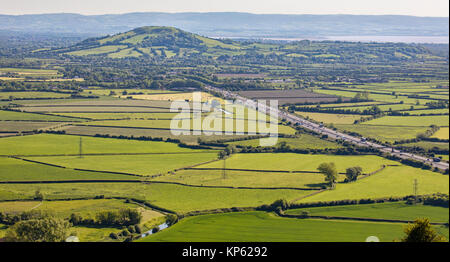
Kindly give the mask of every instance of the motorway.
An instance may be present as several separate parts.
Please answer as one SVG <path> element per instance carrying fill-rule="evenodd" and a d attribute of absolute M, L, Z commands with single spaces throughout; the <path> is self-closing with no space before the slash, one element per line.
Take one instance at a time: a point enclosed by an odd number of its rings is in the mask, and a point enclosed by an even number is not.
<path fill-rule="evenodd" d="M 296 123 L 304 128 L 329 137 L 339 140 L 343 140 L 364 147 L 371 147 L 398 157 L 404 159 L 411 159 L 425 163 L 443 170 L 449 169 L 449 164 L 445 162 L 434 162 L 432 158 L 427 158 L 419 155 L 403 152 L 394 148 L 367 141 L 363 138 L 353 136 L 330 129 L 302 118 L 298 116 L 279 109 L 278 107 L 271 107 L 263 103 L 260 103 L 250 99 L 241 96 L 235 93 L 210 86 L 205 86 L 205 89 L 222 94 L 226 99 L 233 100 L 236 102 L 253 109 L 257 109 L 258 111 L 267 113 L 270 115 L 279 119 L 285 119 L 290 122 L 296 124 Z"/>

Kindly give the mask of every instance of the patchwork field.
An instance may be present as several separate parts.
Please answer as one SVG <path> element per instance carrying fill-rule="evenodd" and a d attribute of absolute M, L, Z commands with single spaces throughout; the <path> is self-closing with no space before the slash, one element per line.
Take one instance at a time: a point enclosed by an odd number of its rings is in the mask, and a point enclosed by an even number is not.
<path fill-rule="evenodd" d="M 29 162 L 17 159 L 1 157 L 0 160 L 0 181 L 53 181 L 76 180 L 138 180 L 140 177 L 94 172 L 78 171 L 65 168 L 61 168 Z"/>
<path fill-rule="evenodd" d="M 343 147 L 338 144 L 325 140 L 316 137 L 308 134 L 302 134 L 295 138 L 281 138 L 283 137 L 278 138 L 277 146 L 284 142 L 291 147 L 297 149 L 327 149 L 325 148 L 333 149 Z M 231 145 L 248 146 L 256 147 L 260 146 L 260 139 L 254 139 L 250 140 L 245 140 L 226 143 Z"/>
<path fill-rule="evenodd" d="M 254 121 L 243 121 L 243 126 L 237 127 L 236 121 L 231 122 L 231 124 L 227 124 L 227 119 L 218 120 L 217 122 L 207 122 L 208 120 L 203 121 L 200 128 L 196 128 L 195 124 L 193 119 L 185 121 L 179 117 L 174 120 L 123 120 L 97 121 L 82 123 L 82 125 L 86 125 L 110 127 L 119 127 L 140 128 L 178 130 L 193 131 L 200 131 L 203 133 L 213 133 L 230 132 L 244 135 L 253 132 L 256 134 L 267 134 L 268 124 Z M 296 132 L 292 127 L 274 124 L 275 128 L 277 128 L 279 133 L 284 134 L 295 134 Z M 213 117 L 210 121 L 214 121 Z M 274 130 L 273 128 L 269 130 Z"/>
<path fill-rule="evenodd" d="M 172 154 L 168 153 L 143 155 L 118 155 L 84 156 L 81 158 L 77 156 L 69 156 L 61 157 L 57 156 L 45 157 L 27 157 L 27 159 L 72 168 L 114 172 L 128 173 L 146 176 L 162 174 L 181 168 L 203 163 L 217 159 L 217 152 L 205 153 L 189 152 L 191 153 L 180 153 Z"/>
<path fill-rule="evenodd" d="M 204 186 L 246 187 L 255 188 L 290 188 L 313 189 L 321 189 L 322 186 L 327 186 L 323 175 L 319 174 L 303 173 L 268 172 L 248 171 L 237 171 L 229 170 L 225 171 L 225 178 L 222 170 L 182 170 L 171 174 L 155 178 L 154 181 L 162 181 L 179 183 L 191 185 Z M 339 175 L 338 181 L 343 181 L 346 177 L 343 175 Z"/>
<path fill-rule="evenodd" d="M 172 134 L 171 130 L 167 129 L 141 129 L 133 128 L 111 127 L 80 126 L 65 126 L 59 130 L 64 130 L 66 134 L 95 136 L 96 134 L 116 136 L 130 136 L 139 137 L 143 136 L 150 137 L 178 139 L 185 143 L 190 144 L 197 144 L 199 138 L 205 141 L 217 140 L 224 139 L 230 139 L 230 135 L 226 134 L 220 135 L 211 135 L 207 134 L 195 135 L 185 135 L 181 136 Z M 232 137 L 236 138 L 249 137 L 246 135 L 235 135 Z"/>
<path fill-rule="evenodd" d="M 436 133 L 431 136 L 432 138 L 445 139 L 449 139 L 449 129 L 448 127 L 446 128 L 440 128 Z"/>
<path fill-rule="evenodd" d="M 423 205 L 409 205 L 402 202 L 394 202 L 392 203 L 371 204 L 344 206 L 320 207 L 298 209 L 294 209 L 286 211 L 286 214 L 297 215 L 301 215 L 301 212 L 308 211 L 311 216 L 327 216 L 346 217 L 365 218 L 386 219 L 390 219 L 414 221 L 417 218 L 429 218 L 431 222 L 442 223 L 448 222 L 449 218 L 449 208 Z"/>
<path fill-rule="evenodd" d="M 193 93 L 173 93 L 171 94 L 161 94 L 139 95 L 130 95 L 135 99 L 149 100 L 164 101 L 193 101 Z M 219 101 L 221 101 L 222 100 L 213 96 L 208 93 L 203 92 L 199 92 L 202 103 L 203 102 L 209 101 L 215 99 Z"/>
<path fill-rule="evenodd" d="M 315 155 L 305 154 L 283 153 L 254 153 L 256 154 L 248 153 L 244 154 L 235 154 L 226 160 L 226 167 L 232 169 L 274 170 L 295 171 L 317 171 L 317 167 L 324 162 L 335 162 L 338 172 L 344 172 L 347 167 L 360 166 L 363 168 L 363 172 L 369 173 L 379 169 L 382 165 L 395 164 L 399 163 L 376 156 L 350 156 L 328 155 Z M 198 168 L 222 168 L 223 164 L 221 161 L 198 166 Z"/>
<path fill-rule="evenodd" d="M 44 195 L 46 199 L 64 199 L 84 197 L 93 197 L 101 195 L 105 197 L 121 197 L 136 198 L 145 200 L 157 206 L 181 213 L 199 210 L 206 210 L 222 208 L 241 207 L 253 207 L 272 203 L 278 199 L 284 199 L 293 200 L 313 192 L 309 190 L 302 191 L 298 190 L 281 190 L 260 189 L 256 190 L 242 189 L 207 188 L 191 187 L 167 184 L 146 184 L 138 183 L 134 184 L 122 183 L 85 183 L 81 184 L 69 183 L 62 184 L 9 184 L 11 185 L 0 184 L 0 200 L 15 199 L 25 199 L 29 200 L 33 198 L 36 190 L 40 190 Z"/>
<path fill-rule="evenodd" d="M 237 92 L 241 95 L 255 100 L 277 100 L 279 105 L 290 104 L 329 102 L 334 102 L 338 100 L 338 97 L 333 95 L 321 94 L 311 92 L 297 89 L 298 90 L 287 90 L 253 91 L 243 91 Z"/>
<path fill-rule="evenodd" d="M 413 127 L 407 126 L 391 126 L 365 125 L 360 124 L 356 125 L 334 125 L 338 129 L 357 133 L 365 137 L 374 138 L 380 141 L 389 142 L 393 142 L 401 140 L 410 139 L 416 138 L 418 134 L 426 132 L 430 128 L 417 126 Z"/>
<path fill-rule="evenodd" d="M 69 117 L 53 116 L 51 115 L 37 114 L 18 112 L 8 111 L 2 111 L 4 110 L 0 111 L 0 121 L 10 120 L 31 121 L 61 121 L 65 122 L 70 121 L 80 121 L 80 119 L 73 118 Z"/>
<path fill-rule="evenodd" d="M 448 194 L 449 190 L 449 185 L 448 176 L 407 166 L 389 166 L 384 170 L 372 176 L 347 184 L 338 184 L 334 190 L 329 190 L 313 196 L 302 199 L 301 202 L 309 202 L 328 201 L 348 199 L 358 199 L 394 197 L 413 195 L 413 186 L 416 179 L 418 184 L 418 194 L 424 194 L 441 193 Z"/>
<path fill-rule="evenodd" d="M 79 154 L 80 136 L 64 135 L 40 134 L 35 135 L 0 139 L 0 155 L 75 155 Z M 91 137 L 81 137 L 82 154 L 104 154 L 121 153 L 125 154 L 130 153 L 185 153 L 196 152 L 195 150 L 180 147 L 176 144 L 156 141 L 141 141 L 121 139 L 114 139 Z"/>
<path fill-rule="evenodd" d="M 0 99 L 25 99 L 30 98 L 34 99 L 39 98 L 39 99 L 50 98 L 52 99 L 57 98 L 66 98 L 70 97 L 70 94 L 57 93 L 53 92 L 0 92 Z"/>
<path fill-rule="evenodd" d="M 27 132 L 36 130 L 48 130 L 59 127 L 65 125 L 65 123 L 61 122 L 40 122 L 29 121 L 25 122 L 21 121 L 0 121 L 0 132 Z"/>
<path fill-rule="evenodd" d="M 402 237 L 403 224 L 359 222 L 337 221 L 330 221 L 307 219 L 300 219 L 280 218 L 268 213 L 260 212 L 247 212 L 245 213 L 237 213 L 197 216 L 184 219 L 172 227 L 152 236 L 138 240 L 144 242 L 165 242 L 169 241 L 182 242 L 293 242 L 364 242 L 367 237 L 375 235 L 379 237 L 382 242 L 391 242 Z"/>
<path fill-rule="evenodd" d="M 389 116 L 384 116 L 386 117 L 379 118 L 369 121 L 362 123 L 364 125 L 372 125 L 395 126 L 424 126 L 424 127 L 432 125 L 448 127 L 449 123 L 449 116 L 409 116 L 405 117 Z"/>
<path fill-rule="evenodd" d="M 304 112 L 297 112 L 295 113 L 305 118 L 308 118 L 316 121 L 321 122 L 328 124 L 352 124 L 356 121 L 354 120 L 359 120 L 363 117 L 360 115 L 336 114 L 318 113 Z"/>

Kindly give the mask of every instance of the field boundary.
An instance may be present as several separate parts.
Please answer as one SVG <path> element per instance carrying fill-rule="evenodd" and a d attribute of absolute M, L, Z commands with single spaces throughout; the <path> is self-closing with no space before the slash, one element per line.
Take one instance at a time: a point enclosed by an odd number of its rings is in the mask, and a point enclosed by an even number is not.
<path fill-rule="evenodd" d="M 289 218 L 306 219 L 314 219 L 335 220 L 347 220 L 360 221 L 377 222 L 398 223 L 414 223 L 414 221 L 408 220 L 385 219 L 369 218 L 350 217 L 330 216 L 319 216 L 311 215 L 307 216 L 297 215 L 282 214 L 278 214 L 278 216 L 283 217 Z M 448 223 L 442 222 L 430 222 L 430 224 L 435 225 L 445 225 Z"/>
<path fill-rule="evenodd" d="M 257 172 L 276 173 L 298 173 L 317 174 L 321 174 L 321 172 L 317 171 L 299 171 L 279 170 L 265 170 L 247 169 L 243 169 L 225 168 L 226 169 L 220 168 L 185 168 L 185 170 L 205 170 L 218 171 L 223 170 L 234 171 L 253 172 Z M 341 172 L 338 174 L 346 174 L 342 172 Z"/>

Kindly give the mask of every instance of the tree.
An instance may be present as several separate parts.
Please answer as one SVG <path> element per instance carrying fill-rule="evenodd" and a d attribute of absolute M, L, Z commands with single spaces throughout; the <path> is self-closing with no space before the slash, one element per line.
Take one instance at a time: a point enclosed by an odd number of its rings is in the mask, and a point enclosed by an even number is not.
<path fill-rule="evenodd" d="M 35 194 L 34 200 L 40 200 L 40 201 L 44 200 L 44 195 L 39 191 L 41 190 L 37 190 L 36 189 Z"/>
<path fill-rule="evenodd" d="M 6 241 L 11 242 L 63 242 L 69 235 L 69 229 L 71 226 L 69 222 L 63 219 L 56 218 L 52 217 L 47 217 L 40 219 L 33 219 L 19 222 L 9 228 L 6 234 Z"/>
<path fill-rule="evenodd" d="M 325 175 L 325 181 L 327 181 L 329 183 L 331 187 L 333 187 L 338 177 L 338 173 L 336 167 L 334 163 L 323 163 L 322 164 L 321 163 L 317 169 L 321 172 L 321 173 Z"/>
<path fill-rule="evenodd" d="M 346 182 L 356 181 L 358 176 L 360 176 L 362 173 L 362 168 L 358 166 L 356 167 L 351 167 L 346 169 Z"/>
<path fill-rule="evenodd" d="M 413 224 L 409 224 L 405 227 L 404 231 L 406 235 L 401 241 L 404 242 L 446 242 L 447 240 L 446 238 L 438 234 L 434 230 L 431 226 L 428 218 L 421 219 L 416 219 Z"/>

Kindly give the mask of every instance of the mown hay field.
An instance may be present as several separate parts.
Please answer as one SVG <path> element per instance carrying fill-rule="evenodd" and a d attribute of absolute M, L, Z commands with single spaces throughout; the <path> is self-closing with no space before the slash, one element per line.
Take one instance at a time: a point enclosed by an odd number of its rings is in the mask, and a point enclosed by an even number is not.
<path fill-rule="evenodd" d="M 217 159 L 217 152 L 207 153 L 196 153 L 193 151 L 189 153 L 163 154 L 139 155 L 118 155 L 84 156 L 81 158 L 78 156 L 66 156 L 36 157 L 27 157 L 27 159 L 72 168 L 102 171 L 127 173 L 145 176 L 163 174 L 181 168 L 203 163 Z"/>
<path fill-rule="evenodd" d="M 449 128 L 447 127 L 448 128 L 443 128 L 441 127 L 438 131 L 431 136 L 432 138 L 445 139 L 449 139 Z"/>
<path fill-rule="evenodd" d="M 143 141 L 120 139 L 103 138 L 93 137 L 82 137 L 71 135 L 39 134 L 26 136 L 4 138 L 0 140 L 0 155 L 62 155 L 79 154 L 80 138 L 81 140 L 82 154 L 95 154 L 120 153 L 124 154 L 135 153 L 183 153 L 198 152 L 192 149 L 179 147 L 177 144 L 157 141 Z"/>
<path fill-rule="evenodd" d="M 394 126 L 418 126 L 427 127 L 432 125 L 449 127 L 449 115 L 444 116 L 386 116 L 369 121 L 362 123 L 364 125 L 373 125 Z"/>
<path fill-rule="evenodd" d="M 255 188 L 302 188 L 319 189 L 323 186 L 327 185 L 322 174 L 300 173 L 267 172 L 247 171 L 241 171 L 225 170 L 225 178 L 222 170 L 182 170 L 177 172 L 174 174 L 169 174 L 155 178 L 154 181 L 162 181 L 173 182 L 191 185 L 208 186 L 246 187 Z M 339 175 L 338 181 L 343 181 L 346 177 L 343 175 Z"/>
<path fill-rule="evenodd" d="M 286 214 L 297 215 L 301 215 L 301 212 L 308 211 L 311 216 L 328 216 L 347 217 L 364 218 L 387 219 L 406 220 L 413 221 L 417 218 L 429 218 L 431 222 L 442 223 L 448 222 L 449 218 L 449 209 L 442 207 L 417 204 L 419 205 L 412 205 L 401 202 L 394 202 L 390 203 L 365 204 L 357 205 L 341 206 L 319 207 L 286 210 Z"/>
<path fill-rule="evenodd" d="M 137 180 L 141 178 L 134 176 L 129 176 L 96 172 L 78 171 L 71 169 L 55 167 L 11 158 L 6 158 L 2 157 L 0 160 L 0 181 L 54 181 L 77 180 Z"/>
<path fill-rule="evenodd" d="M 232 169 L 272 170 L 297 171 L 317 171 L 317 167 L 324 162 L 335 162 L 338 172 L 345 172 L 346 168 L 356 166 L 360 166 L 363 168 L 363 172 L 369 173 L 379 169 L 383 165 L 394 164 L 398 164 L 398 162 L 391 161 L 378 156 L 369 155 L 353 156 L 309 154 L 279 153 L 248 153 L 244 154 L 235 154 L 226 160 L 226 167 Z M 219 161 L 199 166 L 199 168 L 222 168 L 223 162 Z"/>
<path fill-rule="evenodd" d="M 352 183 L 344 184 L 337 184 L 335 189 L 325 191 L 313 196 L 302 199 L 301 202 L 308 202 L 329 201 L 351 199 L 351 200 L 372 198 L 370 199 L 389 197 L 398 197 L 414 195 L 413 186 L 414 182 L 417 178 L 418 188 L 418 194 L 425 195 L 423 194 L 442 193 L 448 194 L 449 190 L 449 183 L 448 176 L 446 175 L 402 165 L 403 166 L 389 166 L 384 170 L 374 175 L 357 181 Z"/>
<path fill-rule="evenodd" d="M 66 199 L 73 198 L 102 196 L 107 197 L 120 197 L 135 198 L 145 200 L 157 206 L 175 211 L 181 213 L 199 210 L 208 210 L 221 208 L 242 207 L 254 207 L 266 204 L 270 204 L 279 199 L 286 199 L 290 201 L 306 195 L 313 192 L 310 190 L 291 190 L 279 189 L 275 190 L 267 189 L 240 189 L 208 188 L 192 187 L 167 184 L 146 184 L 138 183 L 134 184 L 124 183 L 65 183 L 63 184 L 30 184 L 26 185 L 20 184 L 0 184 L 0 200 L 7 200 L 12 199 L 17 200 L 24 199 L 29 200 L 33 198 L 36 190 L 40 190 L 44 195 L 46 199 Z"/>
<path fill-rule="evenodd" d="M 305 118 L 309 118 L 316 121 L 321 122 L 328 124 L 353 124 L 356 120 L 360 120 L 363 116 L 359 115 L 337 114 L 320 113 L 302 112 L 296 112 L 296 114 L 301 116 Z"/>
<path fill-rule="evenodd" d="M 292 148 L 299 149 L 332 149 L 341 148 L 342 146 L 336 143 L 329 141 L 307 134 L 302 134 L 295 138 L 287 138 L 279 137 L 275 146 L 279 146 L 281 143 L 286 142 L 286 144 Z M 232 145 L 249 146 L 256 147 L 260 146 L 260 139 L 254 139 L 250 140 L 246 140 L 226 143 Z"/>
<path fill-rule="evenodd" d="M 418 134 L 426 132 L 430 127 L 423 127 L 417 126 L 413 127 L 407 126 L 393 126 L 371 125 L 365 125 L 359 124 L 357 125 L 335 125 L 336 128 L 347 131 L 351 132 L 355 132 L 365 137 L 375 138 L 376 139 L 383 142 L 391 142 L 403 140 L 408 139 L 416 138 Z"/>
<path fill-rule="evenodd" d="M 182 242 L 297 242 L 364 242 L 368 236 L 376 235 L 383 242 L 391 242 L 402 237 L 404 224 L 342 221 L 282 218 L 269 213 L 259 212 L 246 212 L 242 213 L 234 213 L 210 215 L 206 215 L 186 218 L 169 228 L 154 235 L 138 240 L 142 242 L 165 242 L 169 241 Z"/>
<path fill-rule="evenodd" d="M 66 121 L 64 122 L 73 121 L 81 121 L 80 119 L 68 117 L 55 116 L 51 115 L 37 114 L 31 113 L 27 113 L 11 111 L 0 110 L 0 121 L 10 120 L 31 121 Z"/>

